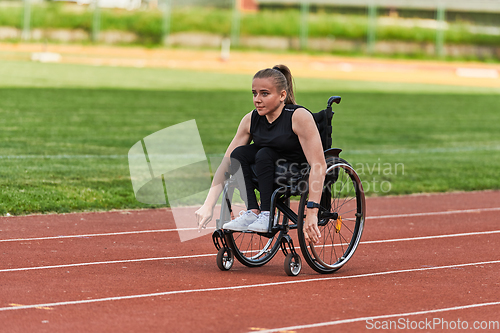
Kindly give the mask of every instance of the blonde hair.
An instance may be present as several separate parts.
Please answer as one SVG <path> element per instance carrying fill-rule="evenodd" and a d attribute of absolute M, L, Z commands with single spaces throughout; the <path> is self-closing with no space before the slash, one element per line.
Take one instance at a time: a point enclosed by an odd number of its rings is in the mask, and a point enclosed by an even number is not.
<path fill-rule="evenodd" d="M 276 88 L 280 91 L 285 90 L 287 94 L 285 101 L 284 100 L 285 104 L 296 104 L 295 99 L 293 85 L 293 78 L 290 69 L 285 65 L 277 65 L 272 68 L 267 68 L 259 71 L 254 75 L 253 79 L 260 78 L 273 78 L 275 83 Z"/>

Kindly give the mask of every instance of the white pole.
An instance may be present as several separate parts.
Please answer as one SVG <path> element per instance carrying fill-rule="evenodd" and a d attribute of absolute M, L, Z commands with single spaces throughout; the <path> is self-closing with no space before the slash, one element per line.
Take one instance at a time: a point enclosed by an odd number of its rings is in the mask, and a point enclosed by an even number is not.
<path fill-rule="evenodd" d="M 22 36 L 22 40 L 26 41 L 30 39 L 30 25 L 31 15 L 30 0 L 24 0 L 24 4 L 23 23 Z"/>
<path fill-rule="evenodd" d="M 221 42 L 221 60 L 224 61 L 228 61 L 230 56 L 230 51 L 231 39 L 227 37 L 224 37 Z"/>

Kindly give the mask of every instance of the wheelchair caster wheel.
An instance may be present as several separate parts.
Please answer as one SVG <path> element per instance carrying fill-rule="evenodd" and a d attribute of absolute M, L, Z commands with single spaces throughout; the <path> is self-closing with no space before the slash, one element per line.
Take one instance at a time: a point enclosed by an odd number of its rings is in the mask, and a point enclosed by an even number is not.
<path fill-rule="evenodd" d="M 234 258 L 232 253 L 230 249 L 226 247 L 221 247 L 218 252 L 216 259 L 217 265 L 220 270 L 224 271 L 229 270 L 232 266 L 234 262 Z"/>
<path fill-rule="evenodd" d="M 299 255 L 294 256 L 292 253 L 288 253 L 285 259 L 284 264 L 284 269 L 287 275 L 290 276 L 296 276 L 300 273 L 301 269 L 301 260 Z"/>

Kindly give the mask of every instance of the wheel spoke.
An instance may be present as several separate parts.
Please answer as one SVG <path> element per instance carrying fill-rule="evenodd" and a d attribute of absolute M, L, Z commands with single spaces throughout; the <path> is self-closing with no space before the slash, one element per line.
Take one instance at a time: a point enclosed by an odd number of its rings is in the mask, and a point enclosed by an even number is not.
<path fill-rule="evenodd" d="M 336 207 L 338 211 L 351 201 L 356 199 L 357 198 L 353 197 L 347 201 L 344 200 L 343 204 L 339 206 L 336 206 Z M 344 214 L 347 213 L 351 212 L 356 210 L 357 209 L 352 209 L 346 212 L 344 212 Z"/>
<path fill-rule="evenodd" d="M 354 234 L 354 232 L 343 222 L 342 222 L 342 226 L 346 226 L 344 227 L 346 228 L 352 233 L 350 234 Z M 343 220 L 344 222 L 344 219 Z"/>

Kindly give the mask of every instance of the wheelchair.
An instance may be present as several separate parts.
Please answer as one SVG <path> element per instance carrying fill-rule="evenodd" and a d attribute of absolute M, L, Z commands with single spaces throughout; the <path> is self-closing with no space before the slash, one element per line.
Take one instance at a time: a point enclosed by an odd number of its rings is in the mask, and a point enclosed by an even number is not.
<path fill-rule="evenodd" d="M 318 214 L 318 227 L 321 232 L 320 244 L 306 243 L 303 231 L 303 225 L 307 211 L 306 207 L 308 199 L 308 168 L 298 169 L 297 165 L 277 165 L 276 170 L 275 189 L 271 198 L 271 210 L 268 233 L 260 233 L 245 231 L 241 232 L 221 229 L 223 225 L 234 218 L 234 211 L 246 210 L 246 206 L 239 191 L 237 177 L 227 172 L 223 191 L 220 218 L 216 220 L 216 228 L 211 237 L 218 252 L 216 259 L 218 268 L 224 272 L 232 267 L 235 258 L 244 265 L 250 267 L 259 267 L 270 261 L 280 249 L 285 256 L 284 269 L 287 275 L 296 276 L 300 273 L 302 266 L 301 258 L 297 252 L 289 231 L 297 228 L 297 235 L 302 255 L 310 267 L 320 273 L 331 273 L 337 271 L 349 261 L 358 247 L 363 230 L 366 214 L 365 197 L 361 181 L 356 172 L 350 164 L 339 156 L 341 149 L 332 147 L 332 128 L 331 123 L 333 116 L 332 103 L 340 104 L 340 96 L 331 96 L 328 101 L 326 109 L 313 114 L 316 123 L 320 133 L 327 167 Z M 290 203 L 292 198 L 300 197 L 297 208 L 293 209 Z M 254 183 L 259 187 L 255 176 Z"/>

